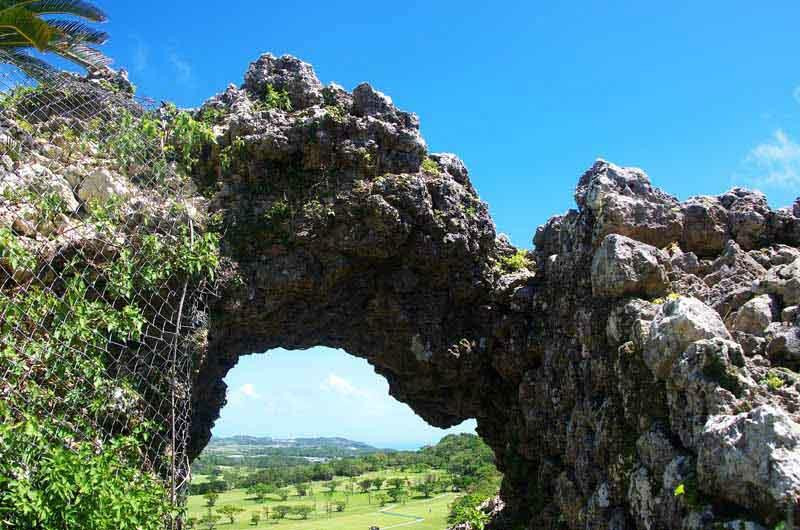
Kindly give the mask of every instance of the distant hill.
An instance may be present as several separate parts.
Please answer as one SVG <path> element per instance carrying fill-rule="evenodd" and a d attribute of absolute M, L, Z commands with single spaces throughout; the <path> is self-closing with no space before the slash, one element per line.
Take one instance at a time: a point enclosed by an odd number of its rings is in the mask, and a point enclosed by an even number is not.
<path fill-rule="evenodd" d="M 279 438 L 239 435 L 228 437 L 213 437 L 204 451 L 205 455 L 225 456 L 231 458 L 242 457 L 250 458 L 264 456 L 284 456 L 327 459 L 336 457 L 357 456 L 380 452 L 391 451 L 377 448 L 365 443 L 338 437 L 290 438 Z"/>

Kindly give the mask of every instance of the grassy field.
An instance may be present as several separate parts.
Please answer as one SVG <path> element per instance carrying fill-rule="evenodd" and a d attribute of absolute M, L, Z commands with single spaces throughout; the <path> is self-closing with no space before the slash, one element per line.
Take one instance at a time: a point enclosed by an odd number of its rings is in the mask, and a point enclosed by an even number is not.
<path fill-rule="evenodd" d="M 414 495 L 404 503 L 388 504 L 382 509 L 375 499 L 376 490 L 371 495 L 364 493 L 345 494 L 342 486 L 330 497 L 323 493 L 323 482 L 313 483 L 314 495 L 301 498 L 295 494 L 290 496 L 286 502 L 271 498 L 259 503 L 242 489 L 236 489 L 220 494 L 215 507 L 231 504 L 246 510 L 236 516 L 236 522 L 231 525 L 226 517 L 216 527 L 222 530 L 232 530 L 262 528 L 294 530 L 368 530 L 372 525 L 384 529 L 401 527 L 413 530 L 442 530 L 447 527 L 446 519 L 450 503 L 457 497 L 456 493 L 435 494 L 429 499 Z M 304 504 L 315 506 L 315 510 L 307 520 L 301 520 L 292 514 L 279 521 L 262 519 L 257 528 L 250 524 L 252 513 L 261 512 L 263 506 L 273 507 L 281 504 L 290 505 Z M 199 518 L 206 513 L 205 500 L 202 496 L 190 496 L 188 500 L 189 516 Z M 363 477 L 375 478 L 379 474 L 382 478 L 407 477 L 413 481 L 421 478 L 425 474 L 381 472 L 368 474 Z M 327 514 L 324 507 L 329 500 L 348 502 L 344 512 Z"/>

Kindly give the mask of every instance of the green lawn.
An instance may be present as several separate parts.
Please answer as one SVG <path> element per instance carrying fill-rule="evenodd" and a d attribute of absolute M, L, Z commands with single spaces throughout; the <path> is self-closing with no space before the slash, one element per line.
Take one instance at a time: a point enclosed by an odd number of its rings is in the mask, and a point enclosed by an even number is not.
<path fill-rule="evenodd" d="M 221 530 L 232 530 L 261 528 L 295 530 L 368 530 L 372 525 L 383 529 L 397 527 L 413 530 L 443 530 L 447 527 L 446 520 L 450 503 L 457 497 L 455 493 L 435 494 L 428 500 L 412 492 L 413 497 L 404 503 L 390 504 L 381 509 L 375 499 L 375 491 L 370 495 L 363 493 L 346 495 L 342 486 L 330 497 L 323 493 L 323 482 L 313 483 L 314 495 L 301 498 L 293 494 L 284 502 L 271 498 L 259 503 L 242 489 L 233 490 L 220 494 L 216 507 L 230 503 L 246 510 L 237 516 L 234 525 L 224 518 L 216 527 Z M 315 506 L 315 510 L 306 521 L 291 515 L 279 521 L 262 519 L 257 528 L 250 524 L 251 513 L 261 512 L 263 506 L 273 507 L 281 504 L 290 505 L 304 504 Z M 188 500 L 188 511 L 190 516 L 199 518 L 206 513 L 205 500 L 202 496 L 191 496 Z M 386 478 L 403 476 L 413 480 L 421 478 L 425 474 L 401 473 L 386 471 L 364 475 L 371 478 L 379 475 Z M 344 512 L 327 514 L 324 509 L 328 500 L 348 502 Z"/>

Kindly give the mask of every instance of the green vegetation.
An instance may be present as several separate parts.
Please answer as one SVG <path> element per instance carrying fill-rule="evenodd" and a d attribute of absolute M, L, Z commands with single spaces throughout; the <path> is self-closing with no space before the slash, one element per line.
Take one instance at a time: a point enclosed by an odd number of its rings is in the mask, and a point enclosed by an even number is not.
<path fill-rule="evenodd" d="M 31 251 L 21 243 L 20 239 L 8 228 L 4 227 L 0 229 L 0 261 L 9 265 L 12 271 L 23 271 L 32 272 L 36 265 L 36 260 Z"/>
<path fill-rule="evenodd" d="M 171 507 L 165 500 L 164 487 L 154 476 L 138 471 L 138 447 L 142 440 L 136 435 L 115 438 L 100 450 L 91 442 L 73 442 L 72 447 L 54 441 L 48 425 L 30 415 L 19 421 L 9 411 L 5 404 L 0 401 L 0 506 L 0 517 L 3 527 L 33 529 L 88 528 L 107 530 L 161 530 Z M 60 436 L 67 437 L 67 433 L 61 431 Z"/>
<path fill-rule="evenodd" d="M 2 368 L 0 414 L 0 523 L 1 527 L 51 530 L 68 528 L 160 530 L 173 511 L 160 468 L 164 454 L 155 454 L 150 440 L 164 434 L 165 425 L 147 421 L 153 416 L 147 392 L 166 391 L 154 377 L 144 383 L 130 370 L 119 370 L 128 349 L 135 352 L 147 346 L 149 325 L 167 325 L 150 300 L 171 297 L 185 284 L 197 288 L 214 279 L 219 265 L 219 236 L 187 222 L 168 232 L 158 212 L 139 211 L 134 224 L 122 196 L 104 202 L 90 201 L 78 211 L 69 211 L 61 194 L 39 190 L 34 182 L 29 189 L 5 189 L 4 202 L 33 207 L 34 230 L 46 224 L 59 224 L 64 215 L 85 223 L 114 243 L 100 252 L 91 246 L 72 245 L 68 253 L 43 257 L 49 264 L 38 263 L 43 237 L 26 237 L 11 228 L 0 228 L 0 263 L 8 275 L 0 294 L 0 364 Z M 51 122 L 26 123 L 27 131 L 54 143 L 66 154 L 102 152 L 131 184 L 153 185 L 187 179 L 202 149 L 212 141 L 209 126 L 175 110 L 163 120 L 154 113 L 135 114 L 127 110 L 115 110 L 109 119 L 76 124 L 65 119 L 50 131 Z M 1 103 L 12 121 L 17 110 L 44 88 L 12 90 Z M 183 213 L 184 206 L 164 200 L 171 216 Z M 39 234 L 55 240 L 60 234 L 48 231 Z M 155 186 L 161 194 L 174 188 Z"/>
<path fill-rule="evenodd" d="M 338 105 L 329 105 L 325 107 L 326 117 L 335 123 L 340 124 L 346 123 L 347 119 L 347 112 L 342 106 Z"/>
<path fill-rule="evenodd" d="M 212 445 L 193 465 L 194 478 L 188 505 L 189 517 L 199 520 L 203 515 L 223 513 L 208 506 L 206 499 L 213 494 L 217 505 L 232 505 L 243 509 L 242 515 L 232 529 L 243 528 L 265 523 L 266 519 L 290 529 L 309 530 L 318 528 L 349 529 L 376 525 L 382 527 L 406 521 L 416 529 L 440 530 L 447 525 L 450 505 L 454 500 L 469 497 L 469 501 L 454 504 L 453 520 L 463 521 L 466 513 L 476 521 L 482 517 L 463 508 L 468 504 L 476 509 L 478 504 L 496 493 L 500 477 L 493 465 L 492 451 L 475 435 L 449 435 L 436 445 L 416 451 L 382 451 L 366 446 L 357 448 L 358 454 L 351 456 L 322 457 L 324 450 L 339 454 L 346 445 L 328 445 L 315 440 L 307 446 L 277 447 L 268 438 L 260 446 L 257 439 L 239 438 Z M 324 461 L 308 462 L 305 457 Z M 305 452 L 316 456 L 302 456 Z"/>
<path fill-rule="evenodd" d="M 667 302 L 679 299 L 680 295 L 677 293 L 671 292 L 664 298 L 655 298 L 650 302 L 657 305 L 662 305 Z"/>
<path fill-rule="evenodd" d="M 785 382 L 776 371 L 771 371 L 767 373 L 767 377 L 761 382 L 764 384 L 773 392 L 778 390 L 782 388 L 785 384 Z"/>
<path fill-rule="evenodd" d="M 516 272 L 525 269 L 530 269 L 532 263 L 528 256 L 527 250 L 519 250 L 511 256 L 501 258 L 501 265 L 503 270 L 507 272 Z"/>
<path fill-rule="evenodd" d="M 439 175 L 441 172 L 437 163 L 433 159 L 426 157 L 421 164 L 421 170 L 426 173 L 433 175 Z"/>
<path fill-rule="evenodd" d="M 102 66 L 108 62 L 107 58 L 92 46 L 103 44 L 109 36 L 105 33 L 94 29 L 84 23 L 72 20 L 52 19 L 47 15 L 56 14 L 77 17 L 90 22 L 103 22 L 108 19 L 100 9 L 85 1 L 73 0 L 43 1 L 17 0 L 8 0 L 0 4 L 0 25 L 4 30 L 0 38 L 0 49 L 3 53 L 0 59 L 14 65 L 32 77 L 41 77 L 53 69 L 48 63 L 30 54 L 31 50 L 47 53 L 53 53 L 78 65 L 85 68 Z"/>
<path fill-rule="evenodd" d="M 276 109 L 288 112 L 292 112 L 292 105 L 287 90 L 276 90 L 273 86 L 268 84 L 261 99 L 261 103 L 264 109 L 268 110 L 271 109 Z"/>

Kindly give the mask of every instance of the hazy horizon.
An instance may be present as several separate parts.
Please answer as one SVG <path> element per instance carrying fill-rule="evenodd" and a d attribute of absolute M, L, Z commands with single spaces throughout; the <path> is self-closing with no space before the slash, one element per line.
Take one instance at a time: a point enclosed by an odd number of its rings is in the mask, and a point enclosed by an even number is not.
<path fill-rule="evenodd" d="M 435 443 L 448 433 L 475 432 L 476 420 L 469 420 L 449 429 L 441 429 L 430 426 L 409 407 L 390 396 L 387 380 L 374 371 L 367 361 L 336 349 L 316 347 L 306 350 L 276 349 L 266 353 L 242 357 L 226 378 L 228 403 L 224 406 L 212 432 L 215 437 L 242 435 L 286 438 L 341 437 L 386 449 L 414 449 Z"/>

